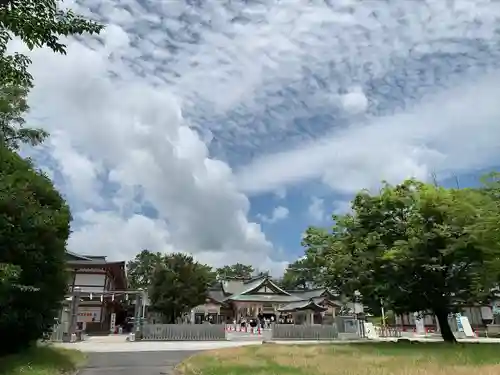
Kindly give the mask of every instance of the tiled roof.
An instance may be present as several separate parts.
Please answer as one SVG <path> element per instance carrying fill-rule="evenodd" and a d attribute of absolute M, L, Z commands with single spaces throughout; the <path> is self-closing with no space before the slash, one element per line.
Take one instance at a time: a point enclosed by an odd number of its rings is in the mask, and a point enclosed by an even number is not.
<path fill-rule="evenodd" d="M 212 299 L 217 302 L 222 303 L 226 297 L 223 292 L 222 290 L 209 290 L 208 295 L 208 297 Z"/>
<path fill-rule="evenodd" d="M 281 295 L 259 294 L 240 294 L 230 298 L 232 300 L 237 301 L 260 302 L 266 302 L 287 303 L 299 301 L 301 300 L 297 297 L 289 295 Z"/>
<path fill-rule="evenodd" d="M 327 309 L 317 304 L 312 300 L 307 301 L 292 302 L 278 309 L 278 311 L 282 312 L 299 311 L 307 310 L 320 311 L 326 311 Z"/>

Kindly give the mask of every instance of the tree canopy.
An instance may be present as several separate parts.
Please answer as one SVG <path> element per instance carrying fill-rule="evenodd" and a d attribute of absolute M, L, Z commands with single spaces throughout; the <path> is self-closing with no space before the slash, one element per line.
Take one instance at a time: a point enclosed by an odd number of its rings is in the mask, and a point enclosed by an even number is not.
<path fill-rule="evenodd" d="M 206 302 L 208 288 L 212 285 L 215 280 L 215 275 L 212 271 L 211 267 L 197 262 L 190 256 L 180 253 L 169 254 L 164 255 L 161 262 L 157 264 L 152 275 L 151 284 L 149 288 L 149 298 L 151 302 L 152 309 L 161 313 L 164 317 L 167 323 L 175 323 L 176 319 L 184 313 L 188 313 L 192 308 Z"/>
<path fill-rule="evenodd" d="M 223 267 L 216 269 L 217 278 L 220 280 L 230 278 L 242 278 L 249 279 L 255 271 L 251 265 L 246 265 L 239 263 L 231 265 L 227 265 Z"/>
<path fill-rule="evenodd" d="M 14 352 L 25 347 L 51 329 L 55 318 L 58 314 L 67 289 L 67 278 L 65 253 L 66 243 L 70 233 L 70 211 L 63 198 L 54 188 L 49 178 L 35 169 L 29 160 L 25 160 L 0 144 L 0 248 L 0 307 L 0 332 L 9 339 L 9 345 L 3 345 L 1 351 Z"/>
<path fill-rule="evenodd" d="M 500 218 L 498 202 L 482 189 L 448 189 L 412 180 L 408 180 L 396 186 L 385 184 L 378 195 L 363 191 L 356 195 L 352 203 L 352 213 L 344 216 L 335 216 L 332 229 L 309 228 L 303 242 L 306 249 L 314 251 L 324 259 L 325 271 L 323 275 L 327 285 L 340 291 L 345 295 L 353 296 L 357 290 L 363 297 L 363 302 L 374 305 L 382 299 L 395 313 L 432 312 L 437 317 L 444 340 L 450 342 L 455 340 L 448 323 L 449 312 L 457 311 L 462 305 L 489 301 L 492 297 L 492 289 L 497 286 L 500 279 L 500 240 L 498 232 Z"/>
<path fill-rule="evenodd" d="M 133 289 L 142 289 L 147 290 L 151 282 L 154 270 L 163 260 L 163 254 L 159 252 L 155 253 L 145 249 L 135 256 L 135 258 L 127 263 L 127 275 L 129 286 Z"/>
<path fill-rule="evenodd" d="M 101 24 L 84 18 L 69 10 L 63 10 L 60 5 L 64 2 L 57 0 L 10 0 L 0 5 L 0 70 L 1 84 L 10 86 L 31 88 L 33 83 L 31 75 L 28 71 L 28 67 L 31 62 L 27 56 L 19 53 L 7 54 L 7 45 L 14 37 L 18 37 L 30 50 L 39 47 L 47 47 L 57 53 L 66 54 L 66 45 L 61 41 L 61 37 L 75 35 L 99 33 L 104 28 Z"/>
<path fill-rule="evenodd" d="M 283 276 L 278 282 L 282 288 L 289 290 L 304 290 L 317 287 L 321 287 L 323 284 L 322 274 L 323 268 L 323 258 L 316 256 L 317 248 L 309 248 L 305 256 L 290 264 L 285 271 Z"/>
<path fill-rule="evenodd" d="M 39 47 L 47 47 L 57 53 L 66 54 L 66 46 L 60 39 L 65 36 L 99 33 L 104 26 L 75 14 L 70 10 L 62 10 L 60 6 L 63 2 L 59 0 L 8 0 L 0 3 L 0 143 L 6 144 L 10 149 L 18 149 L 22 143 L 33 145 L 41 143 L 49 134 L 42 129 L 25 127 L 23 116 L 28 110 L 27 99 L 28 90 L 33 87 L 33 79 L 28 69 L 31 62 L 28 56 L 17 52 L 7 54 L 7 45 L 14 37 L 18 37 L 30 50 Z"/>

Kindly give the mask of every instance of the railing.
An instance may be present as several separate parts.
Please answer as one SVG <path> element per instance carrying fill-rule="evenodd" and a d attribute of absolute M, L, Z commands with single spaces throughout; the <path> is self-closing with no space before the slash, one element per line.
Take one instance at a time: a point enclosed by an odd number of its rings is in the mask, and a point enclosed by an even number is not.
<path fill-rule="evenodd" d="M 142 340 L 151 341 L 221 341 L 226 339 L 225 324 L 216 324 L 218 325 L 206 324 L 197 325 L 195 324 L 144 324 L 142 327 Z"/>
<path fill-rule="evenodd" d="M 275 324 L 272 330 L 272 339 L 275 340 L 333 340 L 339 337 L 338 331 L 336 325 L 297 325 L 279 324 Z"/>
<path fill-rule="evenodd" d="M 375 327 L 375 331 L 378 336 L 381 337 L 402 337 L 402 333 L 400 329 L 392 327 Z"/>

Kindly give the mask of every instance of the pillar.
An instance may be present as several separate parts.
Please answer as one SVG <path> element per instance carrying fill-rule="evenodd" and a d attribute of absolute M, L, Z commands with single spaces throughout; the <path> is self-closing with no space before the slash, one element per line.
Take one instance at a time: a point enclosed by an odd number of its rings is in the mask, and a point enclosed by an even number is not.
<path fill-rule="evenodd" d="M 141 303 L 142 299 L 140 293 L 138 293 L 135 298 L 134 315 L 134 323 L 133 332 L 136 333 L 140 330 L 141 309 Z"/>
<path fill-rule="evenodd" d="M 68 332 L 70 341 L 73 334 L 76 334 L 77 328 L 77 321 L 81 292 L 79 287 L 75 287 L 73 290 L 71 303 L 70 308 L 70 317 L 69 332 Z"/>

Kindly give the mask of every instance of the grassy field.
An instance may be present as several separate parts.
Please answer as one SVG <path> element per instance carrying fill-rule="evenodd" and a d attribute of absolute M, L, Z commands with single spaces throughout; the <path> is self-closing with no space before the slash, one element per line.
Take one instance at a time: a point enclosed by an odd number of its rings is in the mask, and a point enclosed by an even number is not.
<path fill-rule="evenodd" d="M 84 362 L 86 356 L 82 353 L 77 351 L 42 346 L 44 347 L 35 347 L 21 354 L 4 357 L 0 357 L 0 375 L 55 375 L 67 373 L 72 373 L 78 366 Z"/>
<path fill-rule="evenodd" d="M 500 375 L 500 345 L 492 344 L 458 344 L 454 346 L 441 343 L 370 343 L 353 345 L 321 345 L 311 346 L 273 345 L 251 346 L 206 352 L 193 356 L 178 366 L 176 371 L 181 375 L 310 375 L 314 374 L 325 375 L 469 375 L 473 373 L 484 375 Z"/>

